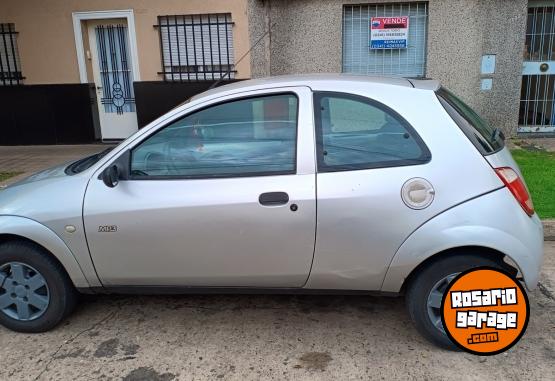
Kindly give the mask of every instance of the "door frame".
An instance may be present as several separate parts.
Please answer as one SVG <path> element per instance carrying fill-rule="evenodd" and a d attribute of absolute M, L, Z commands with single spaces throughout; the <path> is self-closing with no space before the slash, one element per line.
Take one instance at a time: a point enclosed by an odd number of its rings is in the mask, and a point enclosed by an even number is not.
<path fill-rule="evenodd" d="M 75 42 L 80 80 L 81 83 L 88 83 L 84 44 L 83 42 L 82 21 L 104 19 L 126 19 L 129 36 L 129 42 L 130 58 L 132 62 L 133 81 L 140 81 L 140 75 L 137 43 L 134 17 L 134 13 L 132 9 L 126 10 L 87 11 L 83 12 L 73 12 L 72 16 Z"/>

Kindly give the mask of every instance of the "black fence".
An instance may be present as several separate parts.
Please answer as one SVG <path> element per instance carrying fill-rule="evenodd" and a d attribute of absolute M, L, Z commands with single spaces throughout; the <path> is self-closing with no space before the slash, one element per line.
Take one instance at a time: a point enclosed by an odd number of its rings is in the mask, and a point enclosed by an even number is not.
<path fill-rule="evenodd" d="M 0 23 L 0 85 L 19 85 L 24 78 L 21 72 L 16 37 L 18 33 L 15 30 L 15 25 L 12 23 Z"/>
<path fill-rule="evenodd" d="M 184 102 L 189 98 L 210 88 L 215 81 L 189 82 L 180 83 L 178 82 L 168 82 L 156 81 L 148 82 L 134 82 L 134 89 L 136 101 L 138 125 L 141 128 L 165 113 Z M 231 82 L 222 80 L 218 85 L 224 85 Z"/>
<path fill-rule="evenodd" d="M 159 31 L 162 66 L 162 71 L 158 73 L 167 81 L 189 82 L 202 81 L 211 81 L 221 79 L 233 79 L 235 75 L 233 40 L 231 14 L 225 13 L 218 14 L 176 15 L 158 16 L 158 25 L 154 25 Z"/>
<path fill-rule="evenodd" d="M 91 100 L 89 84 L 64 84 L 57 85 L 0 86 L 0 145 L 56 144 L 92 143 L 95 139 Z"/>

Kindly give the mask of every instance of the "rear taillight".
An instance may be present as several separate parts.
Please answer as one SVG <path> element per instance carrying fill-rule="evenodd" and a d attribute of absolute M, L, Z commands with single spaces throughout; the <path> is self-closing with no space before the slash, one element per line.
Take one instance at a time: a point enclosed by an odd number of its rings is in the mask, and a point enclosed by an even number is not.
<path fill-rule="evenodd" d="M 516 171 L 509 167 L 501 167 L 499 168 L 495 168 L 496 173 L 511 192 L 516 199 L 527 214 L 531 217 L 534 213 L 534 207 L 530 196 L 524 183 Z"/>

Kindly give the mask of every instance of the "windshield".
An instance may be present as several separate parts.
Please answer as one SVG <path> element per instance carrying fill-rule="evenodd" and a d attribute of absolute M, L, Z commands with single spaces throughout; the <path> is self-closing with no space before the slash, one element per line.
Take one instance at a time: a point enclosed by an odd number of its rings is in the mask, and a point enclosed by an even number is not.
<path fill-rule="evenodd" d="M 101 159 L 114 148 L 110 147 L 101 152 L 94 154 L 78 160 L 70 164 L 65 170 L 66 174 L 70 175 L 79 173 L 89 168 L 96 163 Z"/>
<path fill-rule="evenodd" d="M 471 108 L 460 99 L 448 90 L 442 87 L 437 91 L 437 95 L 441 103 L 452 118 L 459 126 L 476 147 L 484 154 L 490 154 L 498 151 L 504 147 L 504 136 L 500 129 L 492 127 Z"/>

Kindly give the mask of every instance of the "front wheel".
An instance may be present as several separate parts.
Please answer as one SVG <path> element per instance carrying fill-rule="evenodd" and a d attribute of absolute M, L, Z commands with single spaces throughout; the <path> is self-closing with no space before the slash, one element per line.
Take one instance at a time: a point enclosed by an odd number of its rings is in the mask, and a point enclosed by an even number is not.
<path fill-rule="evenodd" d="M 28 242 L 8 242 L 0 245 L 0 324 L 12 330 L 20 332 L 42 332 L 52 329 L 64 319 L 72 310 L 76 302 L 77 293 L 62 266 L 40 247 Z"/>
<path fill-rule="evenodd" d="M 487 266 L 501 269 L 502 265 L 494 259 L 478 255 L 460 253 L 434 261 L 423 267 L 409 282 L 406 294 L 406 303 L 409 314 L 419 332 L 427 339 L 434 344 L 445 349 L 456 350 L 459 348 L 447 337 L 441 319 L 441 304 L 443 296 L 450 282 L 460 273 L 470 269 L 482 266 Z"/>

